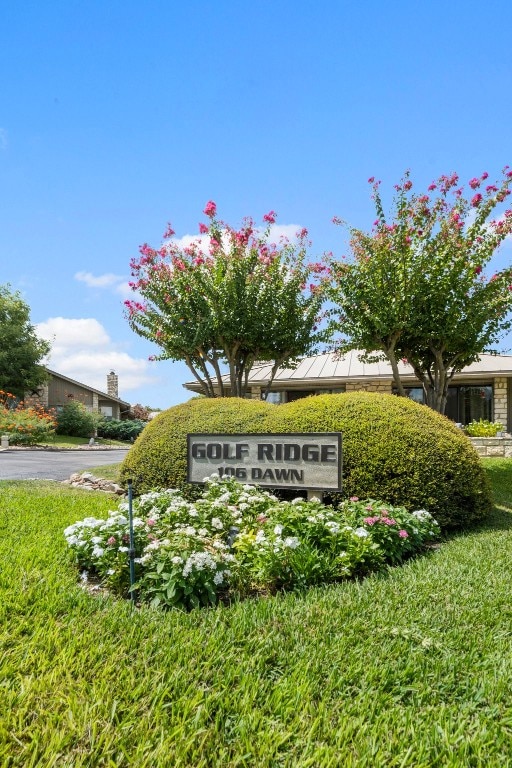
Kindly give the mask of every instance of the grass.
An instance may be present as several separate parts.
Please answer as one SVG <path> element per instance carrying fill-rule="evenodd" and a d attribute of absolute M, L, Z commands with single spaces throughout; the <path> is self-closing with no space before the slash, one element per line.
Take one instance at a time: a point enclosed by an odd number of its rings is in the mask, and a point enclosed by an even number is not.
<path fill-rule="evenodd" d="M 66 525 L 88 515 L 105 515 L 113 500 L 44 482 L 0 482 L 0 765 L 7 767 L 101 766 L 146 768 L 191 767 L 381 768 L 510 766 L 512 727 L 512 608 L 509 589 L 512 578 L 512 460 L 489 460 L 485 463 L 496 491 L 498 507 L 484 528 L 450 538 L 438 550 L 366 580 L 186 614 L 132 609 L 127 602 L 90 594 L 80 588 L 61 533 Z"/>
<path fill-rule="evenodd" d="M 38 444 L 47 447 L 66 448 L 73 448 L 87 446 L 89 442 L 88 438 L 54 434 L 47 442 Z M 115 440 L 107 438 L 95 438 L 96 444 L 111 447 L 126 447 L 131 445 L 131 443 L 124 441 Z"/>
<path fill-rule="evenodd" d="M 80 471 L 85 471 L 90 473 L 97 477 L 98 477 L 115 482 L 119 482 L 119 475 L 120 471 L 121 463 L 115 463 L 111 464 L 103 465 L 96 467 L 89 468 Z"/>

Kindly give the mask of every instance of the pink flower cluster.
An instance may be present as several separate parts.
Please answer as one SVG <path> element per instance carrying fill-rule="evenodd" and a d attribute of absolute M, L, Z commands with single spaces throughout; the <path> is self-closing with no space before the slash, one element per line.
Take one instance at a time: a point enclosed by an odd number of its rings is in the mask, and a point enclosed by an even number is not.
<path fill-rule="evenodd" d="M 207 202 L 203 212 L 207 217 L 211 218 L 215 217 L 217 208 L 216 203 L 211 200 Z"/>
<path fill-rule="evenodd" d="M 389 517 L 383 511 L 383 514 L 364 518 L 363 522 L 367 525 L 371 526 L 377 523 L 382 523 L 389 526 L 396 525 L 396 520 Z"/>

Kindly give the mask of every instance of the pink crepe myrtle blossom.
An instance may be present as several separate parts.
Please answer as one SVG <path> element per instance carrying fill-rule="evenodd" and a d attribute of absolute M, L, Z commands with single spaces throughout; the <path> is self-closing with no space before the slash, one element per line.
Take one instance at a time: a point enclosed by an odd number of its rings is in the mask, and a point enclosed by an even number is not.
<path fill-rule="evenodd" d="M 409 535 L 407 531 L 403 529 L 400 529 L 398 533 L 399 537 L 404 539 L 409 537 Z"/>
<path fill-rule="evenodd" d="M 392 215 L 388 215 L 378 191 L 375 196 L 377 216 L 367 231 L 346 225 L 351 237 L 352 260 L 344 267 L 339 257 L 333 264 L 334 283 L 329 294 L 335 305 L 333 327 L 363 349 L 370 344 L 370 350 L 384 351 L 397 361 L 408 356 L 425 389 L 427 403 L 443 413 L 446 402 L 440 383 L 450 379 L 454 360 L 453 347 L 462 344 L 469 316 L 477 325 L 484 316 L 483 305 L 492 306 L 493 314 L 486 326 L 478 329 L 493 345 L 501 320 L 512 307 L 507 286 L 512 283 L 512 266 L 499 271 L 499 279 L 488 289 L 488 262 L 505 237 L 512 235 L 512 218 L 499 211 L 498 224 L 489 222 L 493 210 L 512 191 L 512 169 L 507 169 L 497 183 L 486 182 L 487 173 L 466 181 L 464 189 L 456 173 L 449 173 L 430 185 L 426 194 L 409 192 L 406 173 L 394 198 Z M 448 333 L 438 333 L 418 309 L 426 292 L 439 307 L 440 316 L 454 317 Z M 418 276 L 418 289 L 414 288 L 409 275 Z M 365 306 L 368 323 L 356 309 Z M 395 372 L 394 377 L 399 393 L 403 384 Z M 417 340 L 417 326 L 421 326 L 421 345 Z M 347 344 L 342 338 L 340 352 L 346 351 Z M 411 299 L 404 311 L 403 298 Z M 386 286 L 387 295 L 378 291 L 381 286 Z M 389 306 L 389 295 L 392 291 L 393 305 Z"/>
<path fill-rule="evenodd" d="M 211 218 L 215 217 L 217 208 L 216 203 L 211 200 L 207 202 L 203 212 L 207 217 Z"/>
<path fill-rule="evenodd" d="M 112 547 L 115 543 L 116 545 L 116 539 L 114 536 L 110 536 L 107 540 L 107 544 Z"/>
<path fill-rule="evenodd" d="M 306 355 L 327 337 L 327 329 L 315 322 L 326 291 L 323 278 L 327 269 L 323 261 L 311 264 L 306 250 L 309 245 L 306 227 L 298 233 L 299 240 L 280 240 L 275 244 L 268 242 L 268 232 L 276 217 L 275 210 L 269 210 L 262 219 L 266 227 L 256 227 L 252 218 L 245 218 L 237 230 L 219 219 L 215 201 L 209 200 L 203 212 L 210 219 L 199 225 L 200 235 L 205 237 L 183 245 L 177 240 L 171 240 L 158 252 L 146 245 L 141 248 L 140 259 L 132 261 L 134 291 L 138 290 L 147 302 L 147 310 L 133 302 L 125 304 L 128 322 L 135 332 L 159 345 L 161 352 L 155 359 L 184 360 L 200 383 L 202 393 L 209 397 L 216 395 L 211 384 L 225 358 L 230 362 L 230 388 L 219 387 L 220 396 L 244 397 L 246 384 L 239 372 L 247 373 L 247 360 L 259 359 L 244 347 L 248 337 L 258 355 L 264 354 L 268 359 Z M 280 332 L 278 339 L 272 324 L 262 329 L 260 316 L 272 306 Z M 311 291 L 303 291 L 300 286 L 311 283 Z M 241 316 L 240 305 L 246 308 Z M 206 357 L 199 357 L 202 349 Z"/>

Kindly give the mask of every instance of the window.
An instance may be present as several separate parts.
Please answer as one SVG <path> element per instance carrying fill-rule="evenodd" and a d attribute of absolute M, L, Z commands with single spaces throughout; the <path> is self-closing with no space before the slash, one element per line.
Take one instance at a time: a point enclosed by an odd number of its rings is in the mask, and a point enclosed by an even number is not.
<path fill-rule="evenodd" d="M 110 418 L 110 420 L 113 416 L 113 410 L 112 406 L 106 406 L 102 405 L 101 407 L 100 405 L 100 411 L 102 415 L 106 418 Z"/>
<path fill-rule="evenodd" d="M 422 387 L 414 387 L 412 388 L 406 388 L 406 393 L 408 397 L 418 403 L 423 404 L 424 402 L 424 393 Z"/>
<path fill-rule="evenodd" d="M 478 386 L 459 386 L 449 387 L 447 403 L 445 414 L 455 421 L 463 424 L 467 424 L 473 421 L 478 421 L 482 419 L 492 421 L 493 419 L 493 385 L 480 385 Z"/>
<path fill-rule="evenodd" d="M 305 390 L 288 390 L 286 393 L 286 401 L 290 402 L 307 397 L 312 395 L 331 394 L 335 394 L 342 393 L 346 391 L 345 385 L 335 388 L 324 388 Z"/>
<path fill-rule="evenodd" d="M 261 396 L 266 402 L 274 404 L 280 404 L 284 402 L 284 392 L 280 391 L 275 391 L 273 392 L 269 392 L 265 399 L 263 392 Z"/>
<path fill-rule="evenodd" d="M 447 400 L 445 410 L 446 416 L 457 423 L 466 425 L 472 421 L 477 421 L 483 419 L 493 421 L 493 386 L 489 384 L 475 386 L 458 385 L 448 386 Z M 419 403 L 425 403 L 422 387 L 410 387 L 405 389 L 408 397 Z"/>
<path fill-rule="evenodd" d="M 266 401 L 275 404 L 279 404 L 287 402 L 292 402 L 312 395 L 345 393 L 346 389 L 345 384 L 337 388 L 314 389 L 304 390 L 298 390 L 276 391 L 270 392 L 267 396 Z M 264 399 L 263 393 L 261 398 Z"/>

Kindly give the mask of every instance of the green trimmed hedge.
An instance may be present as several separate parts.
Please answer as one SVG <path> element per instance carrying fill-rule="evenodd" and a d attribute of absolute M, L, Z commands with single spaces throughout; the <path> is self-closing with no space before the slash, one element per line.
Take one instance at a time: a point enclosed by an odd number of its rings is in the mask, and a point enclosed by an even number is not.
<path fill-rule="evenodd" d="M 135 440 L 146 426 L 146 422 L 137 419 L 131 420 L 103 419 L 98 423 L 97 430 L 98 437 L 123 441 Z"/>
<path fill-rule="evenodd" d="M 444 528 L 469 525 L 485 517 L 492 507 L 490 486 L 479 458 L 469 439 L 449 420 L 426 407 L 396 396 L 365 393 L 314 396 L 277 406 L 258 401 L 231 398 L 217 399 L 196 398 L 167 410 L 150 422 L 127 455 L 121 470 L 122 481 L 132 477 L 137 493 L 164 487 L 176 487 L 186 491 L 186 433 L 203 432 L 324 432 L 341 431 L 343 435 L 343 497 L 373 498 L 410 509 L 427 508 Z"/>
<path fill-rule="evenodd" d="M 411 400 L 391 395 L 358 392 L 333 395 L 312 396 L 277 407 L 272 415 L 272 432 L 342 431 L 343 437 L 343 497 L 377 498 L 398 506 L 402 505 L 410 509 L 427 508 L 443 528 L 469 525 L 485 517 L 492 509 L 492 497 L 489 482 L 477 453 L 469 440 L 453 422 L 430 409 Z"/>
<path fill-rule="evenodd" d="M 258 400 L 231 398 L 193 398 L 187 402 L 173 407 L 161 413 L 148 423 L 125 458 L 120 471 L 121 482 L 132 479 L 135 492 L 140 493 L 155 489 L 173 487 L 194 496 L 193 490 L 186 484 L 187 433 L 227 433 L 266 432 L 268 412 L 277 407 Z"/>

